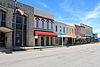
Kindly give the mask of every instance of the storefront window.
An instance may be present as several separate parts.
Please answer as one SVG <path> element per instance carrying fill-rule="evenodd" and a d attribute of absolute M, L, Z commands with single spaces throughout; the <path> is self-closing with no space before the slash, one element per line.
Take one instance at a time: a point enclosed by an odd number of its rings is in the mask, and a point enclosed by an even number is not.
<path fill-rule="evenodd" d="M 26 16 L 22 16 L 18 14 L 16 16 L 16 35 L 15 33 L 16 37 L 16 46 L 26 46 L 26 39 L 27 27 L 27 20 Z"/>

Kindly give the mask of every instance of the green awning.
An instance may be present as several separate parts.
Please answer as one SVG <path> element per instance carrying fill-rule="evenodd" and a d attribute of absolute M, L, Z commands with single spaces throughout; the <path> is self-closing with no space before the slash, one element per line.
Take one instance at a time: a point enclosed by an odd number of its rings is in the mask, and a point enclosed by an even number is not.
<path fill-rule="evenodd" d="M 8 27 L 6 27 L 0 26 L 0 31 L 6 33 L 14 31 L 12 30 L 14 29 L 12 29 Z"/>

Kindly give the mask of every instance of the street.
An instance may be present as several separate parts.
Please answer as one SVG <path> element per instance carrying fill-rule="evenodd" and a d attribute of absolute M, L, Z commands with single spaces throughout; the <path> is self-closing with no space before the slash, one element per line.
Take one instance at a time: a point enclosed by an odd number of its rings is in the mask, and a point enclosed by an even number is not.
<path fill-rule="evenodd" d="M 100 43 L 97 43 L 93 44 L 81 45 L 69 47 L 67 48 L 68 47 L 63 47 L 59 48 L 61 47 L 53 48 L 43 49 L 42 51 L 36 50 L 30 50 L 24 51 L 14 52 L 10 54 L 2 53 L 0 53 L 0 67 L 100 67 Z"/>

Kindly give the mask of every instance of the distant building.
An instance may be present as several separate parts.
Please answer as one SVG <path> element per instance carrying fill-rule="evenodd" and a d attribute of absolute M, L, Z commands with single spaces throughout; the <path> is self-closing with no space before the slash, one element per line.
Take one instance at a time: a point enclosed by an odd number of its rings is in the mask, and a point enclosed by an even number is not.
<path fill-rule="evenodd" d="M 67 35 L 68 35 L 73 38 L 75 37 L 75 27 L 70 25 L 66 24 L 67 30 Z"/>
<path fill-rule="evenodd" d="M 80 26 L 84 27 L 84 31 L 83 29 L 85 36 L 86 37 L 91 37 L 93 34 L 93 28 L 87 25 L 81 23 Z"/>
<path fill-rule="evenodd" d="M 75 32 L 76 38 L 80 38 L 85 36 L 85 27 L 84 26 L 76 25 L 75 23 Z"/>
<path fill-rule="evenodd" d="M 97 39 L 99 39 L 100 41 L 100 34 L 97 34 Z"/>
<path fill-rule="evenodd" d="M 55 21 L 54 25 L 53 26 L 53 30 L 56 34 L 57 32 L 58 38 L 58 44 L 61 45 L 66 45 L 67 43 L 67 37 L 69 37 L 67 34 L 67 30 L 68 30 L 66 26 L 67 25 L 61 22 Z"/>

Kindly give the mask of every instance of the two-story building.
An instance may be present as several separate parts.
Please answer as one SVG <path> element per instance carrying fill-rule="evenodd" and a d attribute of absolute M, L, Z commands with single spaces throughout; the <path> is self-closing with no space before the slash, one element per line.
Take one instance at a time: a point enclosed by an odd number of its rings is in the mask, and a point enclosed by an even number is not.
<path fill-rule="evenodd" d="M 84 33 L 86 37 L 91 37 L 93 34 L 93 28 L 90 26 L 80 23 L 80 26 L 84 27 Z"/>
<path fill-rule="evenodd" d="M 75 32 L 76 38 L 80 38 L 85 36 L 85 27 L 84 26 L 80 26 L 75 24 Z"/>
<path fill-rule="evenodd" d="M 68 39 L 68 43 L 69 45 L 73 45 L 75 41 L 75 27 L 70 25 L 67 25 L 66 23 L 67 31 L 67 35 L 69 36 Z"/>
<path fill-rule="evenodd" d="M 52 46 L 57 44 L 56 40 L 57 38 L 57 34 L 53 32 L 54 19 L 54 15 L 51 14 L 44 11 L 40 10 L 36 8 L 34 8 L 34 27 L 33 27 L 35 39 L 35 46 Z"/>
<path fill-rule="evenodd" d="M 68 36 L 69 37 L 71 37 L 67 35 L 67 29 L 66 24 L 65 24 L 61 22 L 55 21 L 53 28 L 54 27 L 53 29 L 56 34 L 57 32 L 58 38 L 58 44 L 64 46 L 62 45 L 67 45 Z"/>

